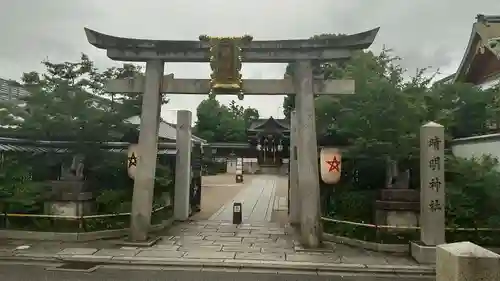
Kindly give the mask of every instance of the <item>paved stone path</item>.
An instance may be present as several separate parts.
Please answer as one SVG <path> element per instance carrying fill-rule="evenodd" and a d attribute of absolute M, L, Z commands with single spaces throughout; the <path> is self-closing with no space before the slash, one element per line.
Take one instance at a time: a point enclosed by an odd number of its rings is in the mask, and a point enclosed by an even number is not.
<path fill-rule="evenodd" d="M 289 228 L 282 228 L 277 225 L 268 223 L 235 225 L 212 221 L 198 221 L 200 222 L 177 223 L 165 233 L 157 244 L 151 247 L 120 247 L 108 245 L 100 247 L 82 244 L 78 245 L 69 245 L 39 242 L 33 242 L 29 248 L 17 250 L 15 244 L 3 244 L 0 248 L 0 256 L 56 258 L 60 260 L 81 260 L 97 262 L 115 261 L 128 262 L 138 261 L 143 263 L 152 262 L 197 262 L 201 261 L 213 263 L 248 263 L 273 264 L 280 263 L 287 264 L 291 262 L 298 265 L 315 263 L 357 266 L 364 269 L 368 265 L 386 266 L 390 265 L 418 267 L 417 263 L 410 258 L 369 251 L 340 244 L 332 244 L 330 249 L 319 252 L 307 251 L 300 246 L 296 239 L 293 230 Z"/>
<path fill-rule="evenodd" d="M 228 202 L 208 219 L 212 221 L 225 221 L 227 222 L 232 221 L 233 209 L 233 203 L 238 202 L 242 203 L 242 207 L 243 223 L 253 223 L 270 222 L 272 213 L 278 176 L 263 175 L 254 178 L 246 185 L 244 189 L 237 194 L 232 200 Z"/>
<path fill-rule="evenodd" d="M 288 202 L 286 197 L 276 196 L 275 195 L 274 204 L 273 210 L 276 211 L 287 211 L 288 209 Z"/>

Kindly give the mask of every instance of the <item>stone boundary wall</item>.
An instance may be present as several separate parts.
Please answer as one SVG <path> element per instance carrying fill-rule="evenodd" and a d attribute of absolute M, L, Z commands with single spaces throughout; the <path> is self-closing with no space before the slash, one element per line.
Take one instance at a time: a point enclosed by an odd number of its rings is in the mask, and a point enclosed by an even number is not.
<path fill-rule="evenodd" d="M 129 231 L 129 228 L 120 229 L 106 230 L 87 232 L 59 232 L 37 231 L 9 230 L 0 230 L 0 239 L 9 239 L 32 240 L 58 241 L 67 242 L 83 242 L 103 239 L 118 238 L 128 235 Z M 172 218 L 163 221 L 161 224 L 152 225 L 150 231 L 153 232 L 162 230 L 172 225 L 174 220 Z"/>

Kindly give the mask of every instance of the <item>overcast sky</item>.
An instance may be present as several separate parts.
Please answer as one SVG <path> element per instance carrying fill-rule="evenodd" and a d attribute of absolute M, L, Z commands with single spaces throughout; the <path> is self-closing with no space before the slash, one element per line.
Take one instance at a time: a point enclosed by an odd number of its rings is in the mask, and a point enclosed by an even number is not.
<path fill-rule="evenodd" d="M 80 53 L 86 53 L 102 68 L 119 64 L 107 58 L 104 51 L 97 49 L 87 43 L 83 26 L 111 35 L 151 39 L 198 40 L 198 35 L 205 34 L 215 36 L 239 36 L 250 33 L 255 40 L 276 39 L 299 39 L 322 33 L 356 33 L 380 26 L 381 30 L 371 49 L 378 52 L 384 45 L 395 50 L 396 54 L 404 58 L 403 66 L 414 72 L 415 68 L 431 66 L 442 70 L 442 76 L 452 74 L 456 70 L 468 41 L 472 26 L 477 13 L 500 15 L 500 0 L 348 0 L 251 0 L 141 0 L 0 0 L 0 78 L 19 79 L 22 73 L 35 70 L 43 71 L 40 61 L 47 59 L 56 62 L 78 60 Z M 260 98 L 248 96 L 238 104 L 257 108 L 263 117 L 274 116 L 282 117 L 282 96 Z M 162 116 L 169 121 L 175 122 L 175 110 L 184 109 L 195 110 L 203 96 L 170 96 L 171 102 L 162 108 Z M 283 78 L 284 64 L 253 64 L 243 66 L 243 78 Z M 189 78 L 207 78 L 210 72 L 208 64 L 177 64 L 166 64 L 166 73 L 174 72 L 176 77 Z M 233 97 L 223 96 L 218 99 L 227 104 Z"/>

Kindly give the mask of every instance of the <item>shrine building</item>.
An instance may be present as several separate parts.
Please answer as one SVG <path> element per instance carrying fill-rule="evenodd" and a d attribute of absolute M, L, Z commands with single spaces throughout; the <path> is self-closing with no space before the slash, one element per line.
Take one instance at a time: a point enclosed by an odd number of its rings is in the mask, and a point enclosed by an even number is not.
<path fill-rule="evenodd" d="M 265 119 L 256 119 L 248 126 L 247 130 L 248 142 L 242 143 L 209 143 L 212 159 L 219 162 L 227 161 L 227 173 L 236 173 L 236 158 L 243 158 L 243 169 L 245 173 L 283 174 L 288 171 L 290 136 L 290 124 L 288 119 L 276 119 L 272 117 Z"/>
<path fill-rule="evenodd" d="M 485 89 L 490 88 L 496 85 L 500 82 L 500 15 L 494 16 L 477 15 L 476 20 L 473 24 L 471 34 L 468 42 L 465 48 L 465 52 L 458 68 L 456 72 L 440 80 L 436 83 L 451 83 L 460 82 L 471 83 Z"/>

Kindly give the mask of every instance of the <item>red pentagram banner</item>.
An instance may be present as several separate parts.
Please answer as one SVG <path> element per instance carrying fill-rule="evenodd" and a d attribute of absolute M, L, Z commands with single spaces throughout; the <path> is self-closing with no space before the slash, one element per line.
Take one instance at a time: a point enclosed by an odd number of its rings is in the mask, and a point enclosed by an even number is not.
<path fill-rule="evenodd" d="M 329 166 L 329 172 L 340 172 L 340 162 L 335 155 L 333 158 L 334 159 L 328 160 L 326 162 Z"/>
<path fill-rule="evenodd" d="M 332 184 L 336 183 L 340 180 L 341 172 L 341 155 L 340 151 L 336 148 L 322 148 L 320 154 L 320 170 L 321 178 L 324 182 L 328 184 Z"/>

